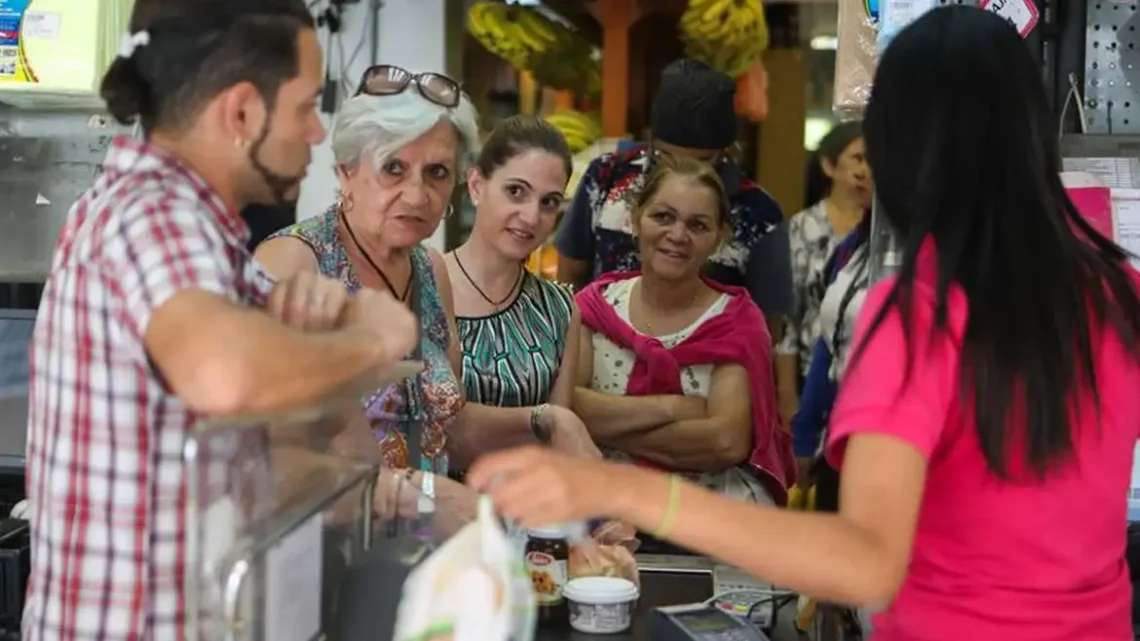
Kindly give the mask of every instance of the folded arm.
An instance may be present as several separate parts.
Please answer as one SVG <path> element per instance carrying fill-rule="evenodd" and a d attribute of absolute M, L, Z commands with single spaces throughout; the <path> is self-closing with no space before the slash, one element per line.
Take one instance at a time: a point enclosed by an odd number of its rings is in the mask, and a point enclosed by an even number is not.
<path fill-rule="evenodd" d="M 746 369 L 736 364 L 722 364 L 714 370 L 705 414 L 698 417 L 674 421 L 642 433 L 627 434 L 616 439 L 613 446 L 626 453 L 661 464 L 673 469 L 708 471 L 721 470 L 748 460 L 753 444 L 753 418 L 750 384 Z"/>
<path fill-rule="evenodd" d="M 263 310 L 234 301 L 235 283 L 248 279 L 263 297 L 273 282 L 263 274 L 243 273 L 226 255 L 225 242 L 217 232 L 203 225 L 193 203 L 182 207 L 148 203 L 144 194 L 135 206 L 123 214 L 121 246 L 109 247 L 105 255 L 96 257 L 104 280 L 121 299 L 120 320 L 140 337 L 148 359 L 162 375 L 167 386 L 193 410 L 211 414 L 262 412 L 291 408 L 323 398 L 339 386 L 398 356 L 383 353 L 383 344 L 367 333 L 351 328 L 315 334 L 291 330 Z"/>
<path fill-rule="evenodd" d="M 593 332 L 583 327 L 580 334 L 576 385 L 573 397 L 573 405 L 576 412 L 589 429 L 591 437 L 600 445 L 613 446 L 617 439 L 626 435 L 637 434 L 680 420 L 705 416 L 705 399 L 680 395 L 620 396 L 599 392 L 590 388 L 593 375 Z"/>

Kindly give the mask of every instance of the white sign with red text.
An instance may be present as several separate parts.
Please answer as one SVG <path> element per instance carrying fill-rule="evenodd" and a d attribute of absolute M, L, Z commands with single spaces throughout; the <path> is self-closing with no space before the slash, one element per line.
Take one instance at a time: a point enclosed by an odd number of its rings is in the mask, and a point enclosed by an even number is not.
<path fill-rule="evenodd" d="M 1041 16 L 1034 0 L 983 0 L 978 6 L 982 9 L 992 12 L 1006 19 L 1011 25 L 1015 27 L 1022 38 L 1027 36 L 1039 22 Z"/>

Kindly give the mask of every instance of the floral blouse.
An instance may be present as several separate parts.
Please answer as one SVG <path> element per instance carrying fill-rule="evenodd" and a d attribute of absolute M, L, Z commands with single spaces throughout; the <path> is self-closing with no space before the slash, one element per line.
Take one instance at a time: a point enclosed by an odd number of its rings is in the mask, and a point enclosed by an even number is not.
<path fill-rule="evenodd" d="M 794 301 L 792 311 L 785 318 L 785 330 L 783 338 L 776 348 L 777 354 L 798 355 L 801 376 L 806 376 L 810 366 L 812 350 L 820 335 L 819 320 L 819 309 L 827 287 L 825 269 L 830 257 L 841 240 L 834 232 L 827 217 L 826 203 L 822 201 L 790 218 L 789 230 Z"/>
<path fill-rule="evenodd" d="M 413 291 L 422 321 L 420 355 L 426 367 L 423 372 L 405 381 L 378 390 L 364 399 L 365 411 L 387 465 L 405 469 L 416 463 L 409 460 L 408 438 L 421 438 L 422 458 L 419 469 L 447 476 L 446 429 L 462 408 L 463 396 L 449 359 L 450 331 L 428 251 L 421 244 L 411 249 L 412 272 L 414 280 Z M 361 283 L 340 239 L 338 210 L 334 206 L 323 214 L 304 220 L 274 235 L 298 238 L 311 247 L 317 257 L 320 270 L 324 276 L 340 280 L 351 293 L 360 290 Z"/>

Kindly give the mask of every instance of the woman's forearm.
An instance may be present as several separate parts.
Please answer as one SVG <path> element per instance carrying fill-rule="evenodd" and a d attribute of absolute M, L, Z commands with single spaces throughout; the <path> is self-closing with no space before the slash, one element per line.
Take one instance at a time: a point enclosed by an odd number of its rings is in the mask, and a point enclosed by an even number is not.
<path fill-rule="evenodd" d="M 627 435 L 640 433 L 679 420 L 705 417 L 706 410 L 705 402 L 702 398 L 679 395 L 641 396 L 619 396 L 602 393 L 585 387 L 576 387 L 574 391 L 574 410 L 589 429 L 591 437 L 599 444 L 608 445 L 614 440 Z"/>
<path fill-rule="evenodd" d="M 750 454 L 751 434 L 738 435 L 733 433 L 732 429 L 716 423 L 712 418 L 678 421 L 645 431 L 616 437 L 609 445 L 629 455 L 656 463 L 671 469 L 701 472 L 722 470 L 747 460 Z"/>
<path fill-rule="evenodd" d="M 870 533 L 840 515 L 796 512 L 735 501 L 688 483 L 683 483 L 675 501 L 667 538 L 683 547 L 712 556 L 781 587 L 830 601 L 858 606 L 882 606 L 892 598 L 897 582 L 883 548 Z M 665 522 L 670 502 L 670 481 L 667 475 L 631 466 L 609 464 L 607 487 L 615 488 L 609 499 L 610 508 L 604 516 L 633 524 L 642 531 L 655 532 Z"/>
<path fill-rule="evenodd" d="M 468 402 L 448 430 L 448 451 L 453 465 L 458 469 L 465 469 L 482 453 L 498 450 L 536 442 L 530 420 L 532 407 L 500 407 Z"/>

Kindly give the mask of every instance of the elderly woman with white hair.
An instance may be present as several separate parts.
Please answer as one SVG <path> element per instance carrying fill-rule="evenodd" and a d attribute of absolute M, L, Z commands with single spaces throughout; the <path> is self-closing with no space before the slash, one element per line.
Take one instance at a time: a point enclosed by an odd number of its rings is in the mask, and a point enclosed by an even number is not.
<path fill-rule="evenodd" d="M 453 301 L 447 267 L 440 253 L 423 245 L 450 210 L 449 204 L 458 183 L 473 164 L 480 148 L 476 112 L 454 79 L 435 73 L 413 73 L 387 64 L 368 69 L 357 94 L 344 103 L 334 119 L 331 138 L 341 196 L 328 210 L 275 234 L 259 247 L 255 256 L 278 279 L 308 270 L 341 280 L 350 292 L 363 287 L 385 290 L 417 311 L 422 323 L 418 356 L 426 369 L 408 382 L 379 390 L 365 401 L 366 413 L 387 465 L 407 470 L 414 483 L 423 487 L 434 484 L 433 476 L 446 476 L 451 466 L 466 467 L 478 454 L 549 434 L 567 444 L 589 443 L 584 427 L 574 414 L 565 408 L 536 412 L 534 408 L 507 408 L 468 403 L 464 397 Z M 408 455 L 418 448 L 420 457 Z"/>

